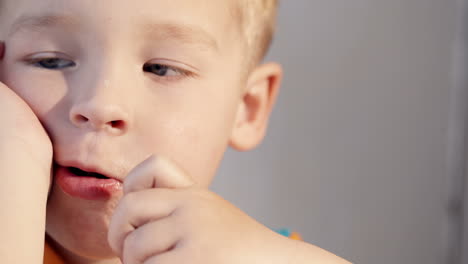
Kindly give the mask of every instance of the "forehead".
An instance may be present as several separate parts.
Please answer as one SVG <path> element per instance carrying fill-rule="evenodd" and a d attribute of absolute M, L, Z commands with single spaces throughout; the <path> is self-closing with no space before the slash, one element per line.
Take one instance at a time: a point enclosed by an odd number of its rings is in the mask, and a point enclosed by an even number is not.
<path fill-rule="evenodd" d="M 151 33 L 155 35 L 176 37 L 188 41 L 195 41 L 201 44 L 215 48 L 231 42 L 237 30 L 236 19 L 234 19 L 235 1 L 229 0 L 138 0 L 131 1 L 125 0 L 40 0 L 3 0 L 2 25 L 2 33 L 10 35 L 23 30 L 39 30 L 43 28 L 60 27 L 69 30 L 102 30 L 116 33 L 129 31 L 135 34 L 146 34 Z"/>

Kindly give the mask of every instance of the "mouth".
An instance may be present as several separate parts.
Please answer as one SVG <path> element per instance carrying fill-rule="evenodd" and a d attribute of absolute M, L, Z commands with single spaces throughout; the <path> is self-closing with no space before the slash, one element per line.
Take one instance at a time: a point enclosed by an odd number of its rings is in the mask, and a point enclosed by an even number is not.
<path fill-rule="evenodd" d="M 93 177 L 99 179 L 110 179 L 110 177 L 108 177 L 102 174 L 95 172 L 90 172 L 82 170 L 76 167 L 69 167 L 67 168 L 70 173 L 78 177 Z"/>
<path fill-rule="evenodd" d="M 85 167 L 80 164 L 68 164 L 68 166 L 62 166 L 56 163 L 55 170 L 55 179 L 60 189 L 69 195 L 75 197 L 88 200 L 106 200 L 110 199 L 119 193 L 122 192 L 123 184 L 121 180 L 107 173 L 92 166 Z"/>
<path fill-rule="evenodd" d="M 60 168 L 67 171 L 69 175 L 77 177 L 84 177 L 100 179 L 112 179 L 118 181 L 122 183 L 124 177 L 120 173 L 116 173 L 115 166 L 113 164 L 99 165 L 99 163 L 85 163 L 80 161 L 74 160 L 54 160 L 54 166 L 56 169 Z"/>

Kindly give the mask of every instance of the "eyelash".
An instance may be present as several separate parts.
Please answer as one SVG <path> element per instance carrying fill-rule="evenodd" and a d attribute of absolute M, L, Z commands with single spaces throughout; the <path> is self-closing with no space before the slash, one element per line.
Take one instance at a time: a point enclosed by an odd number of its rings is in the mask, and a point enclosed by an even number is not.
<path fill-rule="evenodd" d="M 144 72 L 147 72 L 152 73 L 160 78 L 164 78 L 170 80 L 180 79 L 186 77 L 193 77 L 195 73 L 183 69 L 165 64 L 159 63 L 145 63 L 142 68 Z M 175 73 L 175 75 L 166 75 L 162 76 L 155 73 L 150 70 L 158 70 L 157 67 L 160 70 L 171 71 Z"/>
<path fill-rule="evenodd" d="M 28 63 L 29 64 L 39 68 L 42 68 L 50 70 L 57 70 L 76 66 L 76 63 L 72 62 L 74 61 L 59 58 L 55 57 L 49 57 L 45 58 L 41 58 L 33 59 L 27 61 Z M 45 65 L 41 64 L 48 61 L 49 63 L 52 61 L 56 61 L 54 62 L 61 61 L 65 61 L 67 62 L 65 66 L 54 67 L 48 68 Z"/>
<path fill-rule="evenodd" d="M 142 68 L 144 72 L 152 73 L 159 78 L 164 78 L 170 80 L 180 79 L 184 77 L 193 77 L 194 73 L 180 68 L 160 63 L 145 63 Z M 76 63 L 70 60 L 60 58 L 56 57 L 46 57 L 42 58 L 39 58 L 28 60 L 27 63 L 32 66 L 48 70 L 59 70 L 76 66 Z M 56 67 L 46 67 L 43 63 L 48 62 L 55 61 L 57 64 L 57 60 L 62 62 L 66 60 L 67 64 Z M 159 75 L 153 72 L 155 70 L 162 70 L 165 75 Z M 170 75 L 166 75 L 169 70 L 176 74 Z"/>

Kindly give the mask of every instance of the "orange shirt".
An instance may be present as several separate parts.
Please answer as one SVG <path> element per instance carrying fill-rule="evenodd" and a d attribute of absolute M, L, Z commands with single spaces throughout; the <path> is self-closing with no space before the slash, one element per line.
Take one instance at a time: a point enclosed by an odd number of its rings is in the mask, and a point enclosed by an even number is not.
<path fill-rule="evenodd" d="M 65 264 L 65 262 L 63 260 L 48 243 L 46 240 L 45 244 L 44 253 L 44 259 L 43 263 L 46 264 Z"/>

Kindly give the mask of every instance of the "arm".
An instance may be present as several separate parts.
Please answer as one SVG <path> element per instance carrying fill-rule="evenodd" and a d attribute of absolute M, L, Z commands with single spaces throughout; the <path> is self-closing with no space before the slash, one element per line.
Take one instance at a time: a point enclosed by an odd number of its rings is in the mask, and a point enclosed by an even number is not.
<path fill-rule="evenodd" d="M 262 225 L 216 194 L 197 185 L 191 177 L 172 160 L 161 157 L 151 156 L 131 171 L 124 181 L 124 195 L 117 206 L 110 221 L 108 239 L 110 245 L 124 263 L 136 263 L 140 261 L 150 263 L 194 263 L 213 264 L 217 263 L 236 264 L 264 263 L 273 264 L 344 264 L 348 262 L 326 251 L 312 245 L 285 237 Z"/>
<path fill-rule="evenodd" d="M 38 175 L 38 168 L 40 168 L 28 155 L 19 151 L 15 151 L 13 147 L 9 147 L 2 145 L 0 151 L 0 176 L 2 180 L 0 187 L 0 225 L 3 229 L 0 239 L 0 263 L 42 263 L 43 258 L 45 226 L 45 213 L 48 183 L 43 180 L 43 177 L 31 177 L 31 175 Z"/>
<path fill-rule="evenodd" d="M 0 238 L 0 263 L 42 263 L 45 231 L 45 213 L 48 190 L 50 184 L 52 157 L 52 145 L 48 136 L 37 118 L 27 104 L 6 86 L 0 83 L 0 122 L 1 126 L 0 133 L 0 225 L 3 229 Z"/>

